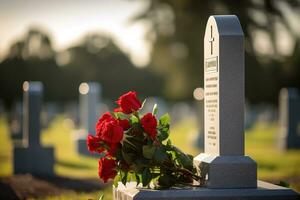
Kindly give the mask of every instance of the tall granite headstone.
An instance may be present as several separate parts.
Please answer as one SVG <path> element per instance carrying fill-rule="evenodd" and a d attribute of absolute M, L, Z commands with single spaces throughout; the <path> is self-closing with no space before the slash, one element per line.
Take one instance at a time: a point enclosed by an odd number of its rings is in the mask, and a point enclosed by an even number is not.
<path fill-rule="evenodd" d="M 207 165 L 207 186 L 210 188 L 255 188 L 257 185 L 257 170 L 256 163 L 249 157 L 244 155 L 244 59 L 243 32 L 237 16 L 215 16 L 209 18 L 206 28 L 204 40 L 204 88 L 205 92 L 204 111 L 205 152 L 195 158 L 196 165 L 201 166 Z"/>
<path fill-rule="evenodd" d="M 300 147 L 300 97 L 297 89 L 295 88 L 282 88 L 279 95 L 279 130 L 277 140 L 277 146 L 280 150 L 293 149 L 299 149 Z"/>
<path fill-rule="evenodd" d="M 91 134 L 95 135 L 95 126 L 97 122 L 99 115 L 100 115 L 98 107 L 99 107 L 99 99 L 101 92 L 101 85 L 95 82 L 89 82 L 87 83 L 81 83 L 79 87 L 79 91 L 80 95 L 79 100 L 79 112 L 80 118 L 79 116 L 80 135 L 77 141 L 77 152 L 80 154 L 87 155 L 91 155 L 91 154 L 87 149 L 86 140 L 87 134 Z"/>
<path fill-rule="evenodd" d="M 14 146 L 14 174 L 23 173 L 27 173 L 45 175 L 53 175 L 54 157 L 54 149 L 51 147 L 45 147 L 41 146 L 40 141 L 40 115 L 42 104 L 43 86 L 41 82 L 29 82 L 25 81 L 23 85 L 23 141 L 21 146 Z"/>
<path fill-rule="evenodd" d="M 290 189 L 271 184 L 261 181 L 257 181 L 256 174 L 256 163 L 249 157 L 244 155 L 244 76 L 243 33 L 237 16 L 227 15 L 225 16 L 211 16 L 208 21 L 205 34 L 205 59 L 204 63 L 205 91 L 204 105 L 205 121 L 205 153 L 201 154 L 194 159 L 195 165 L 206 167 L 201 169 L 207 169 L 206 184 L 202 187 L 198 187 L 172 188 L 168 190 L 154 190 L 136 187 L 136 183 L 129 183 L 126 187 L 120 183 L 117 188 L 113 188 L 113 196 L 115 200 L 179 200 L 183 199 L 188 200 L 215 200 L 219 199 L 234 200 L 288 200 L 294 200 L 299 199 L 299 195 Z"/>

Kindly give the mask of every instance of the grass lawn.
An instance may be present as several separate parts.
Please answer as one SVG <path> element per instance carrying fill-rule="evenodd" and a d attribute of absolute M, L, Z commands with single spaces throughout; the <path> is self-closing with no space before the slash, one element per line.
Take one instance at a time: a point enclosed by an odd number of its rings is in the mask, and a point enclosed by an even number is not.
<path fill-rule="evenodd" d="M 280 152 L 275 149 L 274 142 L 275 136 L 277 129 L 275 124 L 269 125 L 261 124 L 257 123 L 252 129 L 246 132 L 246 154 L 252 157 L 258 164 L 258 178 L 264 180 L 281 180 L 285 181 L 292 177 L 300 177 L 300 150 L 296 150 L 284 152 Z M 76 154 L 74 141 L 75 137 L 74 130 L 71 122 L 67 120 L 62 116 L 58 116 L 48 128 L 43 130 L 41 138 L 43 145 L 50 145 L 55 147 L 55 159 L 56 157 L 55 172 L 57 175 L 80 178 L 97 178 L 97 159 L 78 155 Z M 193 135 L 196 131 L 196 122 L 192 119 L 187 119 L 171 127 L 171 138 L 174 145 L 191 154 L 196 155 L 202 151 L 197 149 L 191 145 Z M 0 176 L 8 176 L 12 175 L 12 143 L 10 139 L 7 124 L 4 117 L 0 117 Z M 110 185 L 102 191 L 96 191 L 92 193 L 73 193 L 61 195 L 58 199 L 99 199 L 99 196 L 104 193 L 106 199 L 111 199 L 112 192 Z M 300 192 L 300 183 L 296 184 L 290 186 Z M 56 199 L 59 197 L 47 197 L 41 199 Z"/>

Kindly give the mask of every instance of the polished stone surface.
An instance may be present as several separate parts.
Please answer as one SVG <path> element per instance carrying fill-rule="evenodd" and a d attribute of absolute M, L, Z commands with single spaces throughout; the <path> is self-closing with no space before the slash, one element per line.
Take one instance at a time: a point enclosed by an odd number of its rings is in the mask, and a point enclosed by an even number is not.
<path fill-rule="evenodd" d="M 113 194 L 114 200 L 153 200 L 157 199 L 164 200 L 297 200 L 300 198 L 298 194 L 291 189 L 282 187 L 262 181 L 258 181 L 258 188 L 239 189 L 241 188 L 229 189 L 213 189 L 207 188 L 195 187 L 180 189 L 161 190 L 141 189 L 137 189 L 135 183 L 129 183 L 126 188 L 122 184 L 117 187 L 119 188 L 113 188 Z"/>

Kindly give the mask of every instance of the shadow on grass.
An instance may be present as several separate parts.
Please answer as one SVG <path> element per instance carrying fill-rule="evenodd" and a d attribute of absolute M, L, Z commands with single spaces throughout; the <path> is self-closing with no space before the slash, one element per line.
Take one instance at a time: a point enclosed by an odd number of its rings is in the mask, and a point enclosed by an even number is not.
<path fill-rule="evenodd" d="M 268 170 L 274 170 L 278 168 L 279 167 L 274 164 L 264 163 L 258 163 L 258 167 L 259 169 Z"/>
<path fill-rule="evenodd" d="M 18 174 L 13 176 L 5 177 L 0 177 L 0 199 L 11 200 L 21 200 L 31 198 L 36 198 L 48 196 L 56 196 L 65 193 L 71 193 L 75 192 L 77 193 L 92 192 L 101 190 L 105 187 L 110 185 L 102 184 L 99 179 L 82 179 L 74 178 L 59 176 L 46 176 L 26 174 Z"/>
<path fill-rule="evenodd" d="M 82 179 L 74 178 L 59 176 L 40 176 L 38 175 L 34 177 L 36 177 L 41 180 L 48 181 L 46 182 L 51 183 L 57 187 L 67 189 L 73 190 L 79 192 L 90 192 L 94 191 L 99 190 L 104 187 L 105 187 L 105 185 L 101 183 L 99 179 Z"/>
<path fill-rule="evenodd" d="M 62 160 L 58 161 L 60 160 L 56 161 L 56 164 L 66 167 L 76 169 L 91 169 L 94 168 L 89 165 L 81 163 L 66 161 L 60 161 Z"/>

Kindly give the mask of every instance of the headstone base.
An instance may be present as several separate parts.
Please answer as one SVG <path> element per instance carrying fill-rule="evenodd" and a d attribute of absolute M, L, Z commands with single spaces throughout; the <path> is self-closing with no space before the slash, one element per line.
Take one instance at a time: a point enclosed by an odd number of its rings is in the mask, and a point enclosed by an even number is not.
<path fill-rule="evenodd" d="M 116 200 L 166 200 L 233 200 L 296 200 L 300 198 L 299 194 L 298 194 L 291 189 L 275 185 L 261 181 L 257 181 L 258 188 L 230 189 L 213 189 L 201 187 L 194 187 L 182 189 L 156 190 L 136 188 L 136 183 L 131 183 L 124 187 L 120 182 L 118 188 L 113 187 L 113 199 Z"/>
<path fill-rule="evenodd" d="M 247 156 L 214 156 L 207 154 L 203 153 L 198 155 L 198 156 L 194 158 L 194 162 L 195 166 L 200 167 L 207 172 L 207 179 L 205 185 L 209 188 L 257 188 L 257 167 L 256 162 Z"/>
<path fill-rule="evenodd" d="M 14 150 L 14 174 L 20 174 L 27 173 L 41 175 L 53 175 L 54 173 L 54 148 L 52 147 L 43 147 L 39 146 L 37 147 L 33 147 L 31 146 L 30 148 L 24 147 L 14 147 L 13 152 Z"/>
<path fill-rule="evenodd" d="M 92 153 L 88 151 L 87 142 L 86 138 L 80 138 L 76 139 L 76 150 L 78 154 L 85 156 L 94 157 L 98 157 L 97 153 Z"/>

